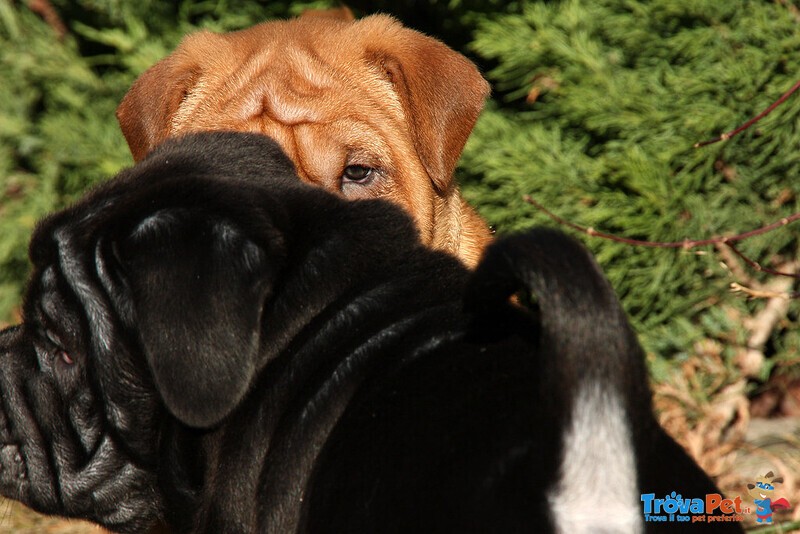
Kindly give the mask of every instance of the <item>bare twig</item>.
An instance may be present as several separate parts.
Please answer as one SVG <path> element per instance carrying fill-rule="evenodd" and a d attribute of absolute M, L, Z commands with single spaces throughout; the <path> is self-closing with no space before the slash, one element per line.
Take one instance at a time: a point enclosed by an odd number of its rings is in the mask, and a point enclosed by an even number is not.
<path fill-rule="evenodd" d="M 731 251 L 730 247 L 726 246 L 724 243 L 715 244 L 716 251 L 720 257 L 722 265 L 730 272 L 732 278 L 738 280 L 741 285 L 753 289 L 757 291 L 762 289 L 761 283 L 751 276 L 751 272 L 745 268 L 737 255 Z"/>
<path fill-rule="evenodd" d="M 737 135 L 765 117 L 786 100 L 800 88 L 800 79 L 791 88 L 762 112 L 736 128 L 719 136 L 712 139 L 696 143 L 693 146 L 697 148 L 716 143 L 720 141 L 728 140 Z"/>
<path fill-rule="evenodd" d="M 793 293 L 776 291 L 772 290 L 756 289 L 745 286 L 736 282 L 732 282 L 730 285 L 731 291 L 743 293 L 751 298 L 764 299 L 764 298 L 775 299 L 781 299 L 788 300 L 800 297 L 800 293 L 795 292 Z"/>
<path fill-rule="evenodd" d="M 723 243 L 734 252 L 738 256 L 754 269 L 754 270 L 775 276 L 778 276 L 794 278 L 800 278 L 797 272 L 787 272 L 778 270 L 774 270 L 763 266 L 746 256 L 731 243 L 727 241 Z"/>
<path fill-rule="evenodd" d="M 49 0 L 28 0 L 27 5 L 30 10 L 42 17 L 43 20 L 52 28 L 59 40 L 61 40 L 66 36 L 68 32 L 67 28 L 56 10 Z"/>
<path fill-rule="evenodd" d="M 708 245 L 724 245 L 730 247 L 733 252 L 745 261 L 753 268 L 759 271 L 773 275 L 800 278 L 800 274 L 776 271 L 762 266 L 753 260 L 747 257 L 734 247 L 732 243 L 766 233 L 787 225 L 800 219 L 800 212 L 792 214 L 768 225 L 733 236 L 719 236 L 706 239 L 688 239 L 676 242 L 657 242 L 627 238 L 606 233 L 570 222 L 555 214 L 536 201 L 530 195 L 524 195 L 524 201 L 530 204 L 556 222 L 584 234 L 626 244 L 656 248 L 681 248 L 685 250 Z"/>

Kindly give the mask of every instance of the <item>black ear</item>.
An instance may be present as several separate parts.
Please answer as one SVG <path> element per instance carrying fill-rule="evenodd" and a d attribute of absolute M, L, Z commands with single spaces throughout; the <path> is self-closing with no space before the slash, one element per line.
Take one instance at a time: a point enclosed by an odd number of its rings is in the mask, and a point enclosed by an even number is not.
<path fill-rule="evenodd" d="M 274 274 L 281 263 L 282 250 L 279 240 L 273 239 L 266 246 L 249 239 L 239 224 L 192 209 L 165 209 L 150 215 L 115 243 L 115 253 L 125 280 L 132 308 L 132 317 L 156 385 L 168 410 L 182 422 L 195 427 L 209 427 L 218 423 L 234 409 L 243 398 L 257 369 L 262 308 L 271 291 Z"/>

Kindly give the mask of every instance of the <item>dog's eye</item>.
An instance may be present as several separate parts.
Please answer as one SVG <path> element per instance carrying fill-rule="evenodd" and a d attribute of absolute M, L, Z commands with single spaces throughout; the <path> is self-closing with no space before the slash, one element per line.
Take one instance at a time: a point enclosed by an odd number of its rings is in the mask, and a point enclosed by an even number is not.
<path fill-rule="evenodd" d="M 375 169 L 360 165 L 348 165 L 343 172 L 343 181 L 353 183 L 364 184 L 370 181 L 375 173 Z"/>
<path fill-rule="evenodd" d="M 70 366 L 74 364 L 74 361 L 66 351 L 62 350 L 58 350 L 56 353 L 56 357 L 63 363 Z"/>

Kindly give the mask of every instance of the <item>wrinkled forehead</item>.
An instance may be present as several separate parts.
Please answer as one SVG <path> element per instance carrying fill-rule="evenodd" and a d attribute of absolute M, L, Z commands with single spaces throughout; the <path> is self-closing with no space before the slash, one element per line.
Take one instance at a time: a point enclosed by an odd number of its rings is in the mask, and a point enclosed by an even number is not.
<path fill-rule="evenodd" d="M 336 184 L 325 182 L 337 178 L 349 157 L 369 166 L 391 168 L 395 149 L 411 153 L 413 144 L 402 105 L 391 81 L 378 63 L 373 62 L 359 43 L 344 43 L 333 41 L 326 47 L 324 42 L 309 43 L 303 36 L 255 40 L 248 49 L 240 46 L 236 34 L 226 37 L 236 59 L 206 58 L 213 63 L 201 68 L 201 72 L 171 119 L 172 135 L 190 131 L 223 129 L 253 131 L 274 138 L 296 165 L 299 175 L 335 189 Z"/>
<path fill-rule="evenodd" d="M 31 280 L 25 297 L 24 312 L 27 321 L 36 317 L 66 326 L 75 333 L 81 323 L 93 325 L 92 334 L 104 338 L 108 337 L 109 323 L 108 311 L 97 287 L 97 273 L 105 267 L 96 255 L 97 251 L 87 245 L 87 235 L 92 231 L 85 219 L 73 218 L 71 229 L 59 219 L 40 226 L 31 242 L 31 256 L 34 266 L 34 275 Z"/>
<path fill-rule="evenodd" d="M 201 126 L 219 128 L 221 110 L 233 120 L 243 121 L 265 115 L 286 126 L 313 123 L 325 123 L 346 115 L 384 115 L 384 119 L 402 120 L 403 108 L 392 83 L 364 39 L 366 33 L 347 23 L 330 24 L 299 19 L 290 21 L 272 22 L 237 32 L 221 35 L 203 34 L 184 43 L 185 52 L 200 62 L 194 85 L 189 89 L 172 123 L 178 130 L 182 125 Z M 202 121 L 218 121 L 204 125 Z"/>

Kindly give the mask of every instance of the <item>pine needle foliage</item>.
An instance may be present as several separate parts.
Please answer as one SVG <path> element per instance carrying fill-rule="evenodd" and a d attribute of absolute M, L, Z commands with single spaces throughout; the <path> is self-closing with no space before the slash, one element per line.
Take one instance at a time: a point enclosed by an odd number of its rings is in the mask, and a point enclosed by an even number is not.
<path fill-rule="evenodd" d="M 487 73 L 497 92 L 496 100 L 481 117 L 460 164 L 467 195 L 501 233 L 537 224 L 554 224 L 521 199 L 526 194 L 573 223 L 622 236 L 651 241 L 676 241 L 734 234 L 757 228 L 800 210 L 800 158 L 799 154 L 800 96 L 793 97 L 753 128 L 727 142 L 696 149 L 692 145 L 731 129 L 760 112 L 794 84 L 800 74 L 800 24 L 796 9 L 787 2 L 694 0 L 567 0 L 528 2 L 519 14 L 509 14 L 480 21 L 470 48 L 494 68 Z M 711 248 L 697 250 L 649 249 L 596 239 L 585 240 L 597 255 L 650 350 L 662 356 L 687 356 L 694 342 L 708 337 L 741 347 L 747 337 L 740 321 L 764 305 L 729 293 L 728 284 L 734 280 Z M 741 243 L 741 251 L 769 267 L 798 258 L 798 224 Z M 776 333 L 771 347 L 781 358 L 797 360 L 799 343 L 796 305 L 786 322 Z M 753 273 L 753 278 L 764 282 L 770 277 Z"/>

